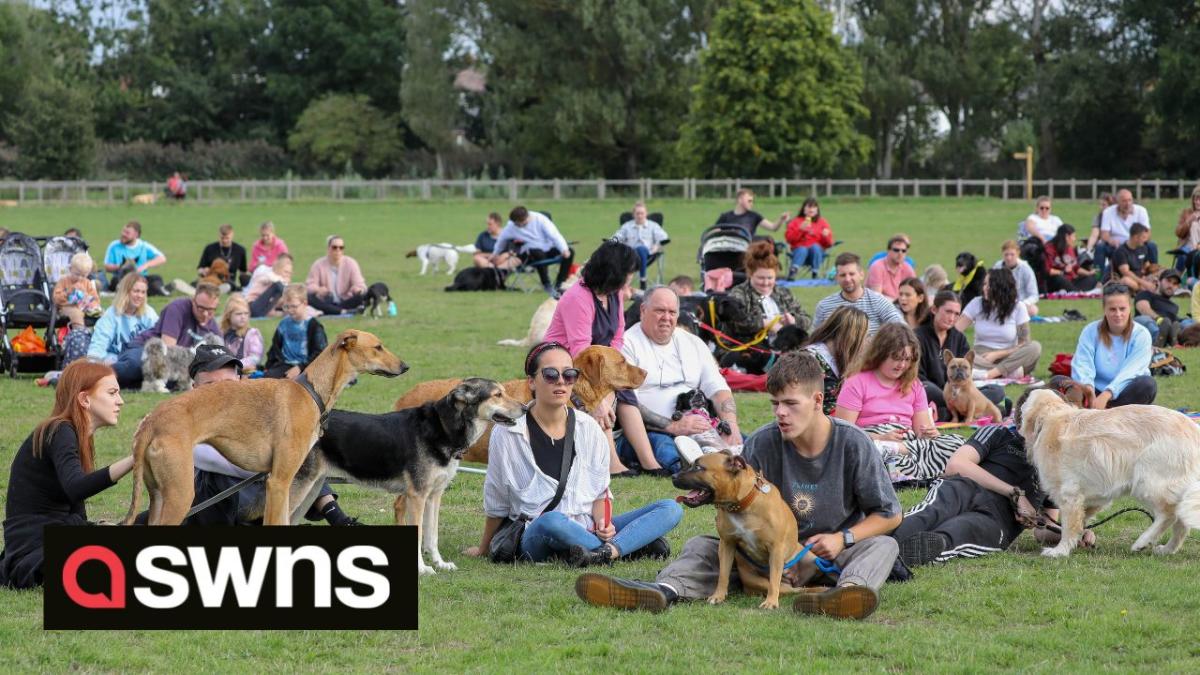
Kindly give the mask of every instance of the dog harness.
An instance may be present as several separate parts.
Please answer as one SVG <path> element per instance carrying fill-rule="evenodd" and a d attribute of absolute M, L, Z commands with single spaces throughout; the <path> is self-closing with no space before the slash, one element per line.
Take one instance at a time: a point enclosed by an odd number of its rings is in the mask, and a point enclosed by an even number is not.
<path fill-rule="evenodd" d="M 312 399 L 317 406 L 320 414 L 319 427 L 322 436 L 326 428 L 329 415 L 324 402 L 309 381 L 305 373 L 301 373 L 294 381 L 302 386 Z"/>

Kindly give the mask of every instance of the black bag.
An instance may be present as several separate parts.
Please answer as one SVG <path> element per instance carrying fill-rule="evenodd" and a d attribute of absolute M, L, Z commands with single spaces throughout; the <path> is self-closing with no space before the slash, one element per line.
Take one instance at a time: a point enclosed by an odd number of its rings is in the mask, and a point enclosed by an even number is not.
<path fill-rule="evenodd" d="M 506 518 L 493 535 L 489 547 L 489 556 L 492 562 L 499 563 L 516 562 L 520 554 L 521 541 L 526 527 L 530 519 L 522 515 L 518 518 Z M 568 413 L 561 470 L 557 489 L 555 494 L 542 513 L 553 511 L 560 502 L 564 494 L 574 456 L 574 443 L 575 411 L 568 408 Z"/>

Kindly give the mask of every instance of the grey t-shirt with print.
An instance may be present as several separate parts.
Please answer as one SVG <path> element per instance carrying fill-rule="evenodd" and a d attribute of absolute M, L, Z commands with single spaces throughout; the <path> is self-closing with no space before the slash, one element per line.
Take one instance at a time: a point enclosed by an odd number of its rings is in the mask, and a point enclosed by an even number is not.
<path fill-rule="evenodd" d="M 878 451 L 863 430 L 840 419 L 830 418 L 833 425 L 825 450 L 815 458 L 803 458 L 789 442 L 784 441 L 776 423 L 770 423 L 755 431 L 746 441 L 744 455 L 750 465 L 761 472 L 765 478 L 777 487 L 797 520 L 800 542 L 815 534 L 841 531 L 852 526 L 870 514 L 893 516 L 901 514 L 901 507 Z"/>

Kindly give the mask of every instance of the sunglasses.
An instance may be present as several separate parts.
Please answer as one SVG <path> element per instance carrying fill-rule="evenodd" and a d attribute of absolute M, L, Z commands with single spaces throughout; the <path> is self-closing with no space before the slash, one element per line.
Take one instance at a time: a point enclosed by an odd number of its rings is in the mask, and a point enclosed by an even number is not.
<path fill-rule="evenodd" d="M 332 250 L 344 250 L 345 246 L 343 245 L 331 245 L 329 248 Z"/>
<path fill-rule="evenodd" d="M 566 368 L 561 371 L 557 368 L 553 367 L 545 367 L 540 370 L 543 379 L 549 382 L 554 383 L 559 381 L 560 377 L 564 383 L 570 385 L 575 383 L 578 379 L 580 374 L 580 370 L 573 368 Z"/>
<path fill-rule="evenodd" d="M 906 248 L 892 248 L 890 249 L 892 252 L 903 253 L 907 253 L 908 249 Z"/>
<path fill-rule="evenodd" d="M 1130 294 L 1131 290 L 1129 286 L 1123 283 L 1115 282 L 1107 283 L 1103 288 L 1103 295 L 1108 296 L 1118 294 Z"/>

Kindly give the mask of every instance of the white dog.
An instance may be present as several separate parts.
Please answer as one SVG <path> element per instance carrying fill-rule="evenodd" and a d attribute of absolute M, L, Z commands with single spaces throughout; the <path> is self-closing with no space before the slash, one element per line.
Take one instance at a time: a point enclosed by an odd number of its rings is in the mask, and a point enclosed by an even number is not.
<path fill-rule="evenodd" d="M 1061 509 L 1062 538 L 1057 546 L 1043 550 L 1045 557 L 1064 557 L 1070 554 L 1084 532 L 1085 522 L 1120 496 L 1131 495 L 1154 513 L 1154 522 L 1134 543 L 1131 550 L 1138 551 L 1158 542 L 1167 529 L 1171 529 L 1171 540 L 1154 548 L 1156 554 L 1172 554 L 1179 550 L 1191 528 L 1200 528 L 1200 430 L 1192 420 L 1177 411 L 1155 405 L 1133 405 L 1104 410 L 1082 410 L 1073 407 L 1052 390 L 1034 390 L 1019 408 L 1018 428 L 1026 443 L 1028 456 L 1038 471 L 1042 486 Z"/>
<path fill-rule="evenodd" d="M 407 253 L 405 257 L 416 257 L 420 259 L 422 265 L 420 274 L 425 275 L 431 263 L 433 267 L 433 271 L 437 272 L 444 261 L 448 267 L 446 274 L 453 275 L 458 262 L 459 253 L 474 254 L 476 250 L 473 244 L 458 246 L 448 243 L 435 243 L 422 245 Z"/>

